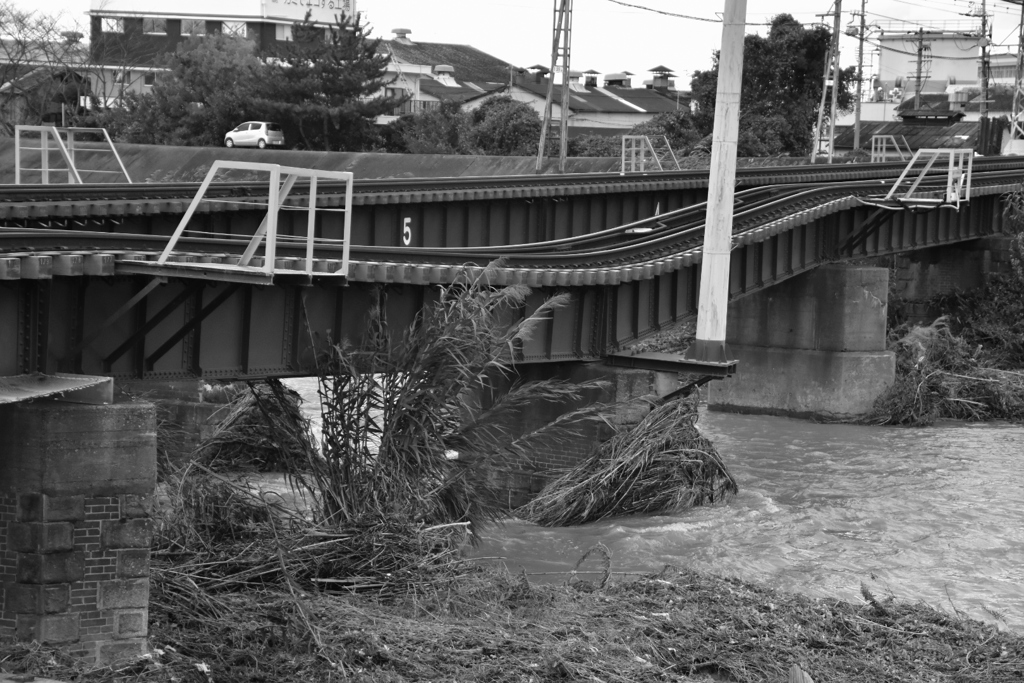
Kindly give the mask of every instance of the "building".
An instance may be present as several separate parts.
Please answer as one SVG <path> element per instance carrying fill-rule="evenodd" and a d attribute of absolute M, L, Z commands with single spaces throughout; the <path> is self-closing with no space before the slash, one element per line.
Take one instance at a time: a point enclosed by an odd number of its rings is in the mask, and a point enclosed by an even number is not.
<path fill-rule="evenodd" d="M 160 56 L 174 51 L 179 44 L 191 38 L 219 32 L 251 39 L 261 48 L 269 48 L 275 43 L 290 40 L 293 23 L 304 20 L 307 10 L 314 24 L 326 26 L 336 23 L 335 17 L 342 12 L 352 16 L 356 11 L 355 0 L 323 0 L 315 6 L 311 0 L 220 0 L 213 5 L 202 0 L 92 0 L 90 12 L 90 60 L 92 64 L 94 94 L 108 104 L 114 103 L 128 91 L 144 92 L 154 84 Z"/>
<path fill-rule="evenodd" d="M 610 73 L 605 75 L 603 85 L 598 85 L 598 73 L 593 71 L 585 72 L 569 71 L 569 87 L 568 128 L 571 137 L 587 133 L 613 135 L 622 134 L 638 124 L 649 121 L 659 114 L 690 108 L 690 93 L 675 90 L 669 69 L 660 66 L 652 69 L 652 78 L 645 87 L 632 88 L 632 73 Z M 527 103 L 543 117 L 550 78 L 547 68 L 537 65 L 527 70 L 517 71 L 511 78 L 509 87 L 501 90 L 516 100 Z M 552 104 L 552 120 L 560 122 L 563 115 L 561 104 L 561 74 L 555 74 Z M 483 102 L 485 98 L 476 98 L 465 104 L 470 110 Z"/>
<path fill-rule="evenodd" d="M 506 89 L 515 69 L 512 65 L 469 45 L 412 41 L 411 30 L 396 28 L 393 39 L 382 42 L 381 49 L 390 55 L 388 74 L 394 78 L 387 94 L 408 97 L 407 101 L 387 116 L 379 117 L 378 122 L 387 123 L 402 115 L 413 114 L 439 107 L 443 101 L 453 101 L 461 104 Z"/>
<path fill-rule="evenodd" d="M 977 19 L 951 22 L 929 22 L 924 26 L 909 22 L 890 22 L 879 25 L 880 34 L 876 37 L 880 46 L 878 72 L 871 76 L 861 104 L 861 121 L 889 122 L 906 119 L 906 110 L 915 108 L 915 99 L 924 117 L 928 117 L 930 112 L 962 112 L 964 122 L 978 121 L 981 115 L 980 101 L 982 69 L 980 40 L 982 33 Z M 1017 53 L 990 54 L 990 85 L 988 116 L 994 118 L 1012 115 L 1012 88 L 1016 81 Z M 854 120 L 853 112 L 848 112 L 839 117 L 837 125 L 851 125 Z M 918 88 L 918 66 L 919 62 L 921 78 Z"/>
<path fill-rule="evenodd" d="M 46 37 L 27 39 L 0 38 L 0 131 L 12 135 L 15 125 L 41 122 L 62 125 L 67 114 L 78 111 L 88 93 L 88 79 L 79 72 L 78 66 L 86 62 L 86 49 L 81 40 L 81 34 L 66 31 L 58 40 L 50 40 Z"/>
<path fill-rule="evenodd" d="M 974 84 L 978 82 L 982 32 L 979 20 L 937 22 L 931 21 L 925 26 L 910 22 L 896 21 L 879 24 L 880 34 L 876 37 L 880 48 L 878 76 L 874 85 L 876 96 L 892 99 L 909 97 L 919 91 L 923 93 L 945 92 L 948 86 L 959 84 Z"/>

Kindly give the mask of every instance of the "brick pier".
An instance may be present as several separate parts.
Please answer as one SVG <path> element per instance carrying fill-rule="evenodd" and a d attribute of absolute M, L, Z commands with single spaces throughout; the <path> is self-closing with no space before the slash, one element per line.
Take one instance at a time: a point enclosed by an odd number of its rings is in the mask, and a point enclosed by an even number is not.
<path fill-rule="evenodd" d="M 156 475 L 155 412 L 150 404 L 80 405 L 49 400 L 0 406 L 0 576 L 0 634 L 63 647 L 90 664 L 105 665 L 144 654 L 147 646 L 150 544 L 152 537 L 151 507 Z"/>

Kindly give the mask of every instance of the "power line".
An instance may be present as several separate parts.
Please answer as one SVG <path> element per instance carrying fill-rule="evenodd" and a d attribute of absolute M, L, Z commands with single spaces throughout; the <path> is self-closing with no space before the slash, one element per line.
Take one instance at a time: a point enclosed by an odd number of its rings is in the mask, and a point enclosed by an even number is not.
<path fill-rule="evenodd" d="M 628 3 L 621 0 L 609 0 L 609 1 L 619 5 L 649 11 L 668 16 L 712 23 L 721 23 L 721 19 L 711 19 L 668 12 L 648 7 Z"/>
<path fill-rule="evenodd" d="M 868 40 L 864 41 L 877 48 L 891 52 L 913 56 L 917 57 L 917 52 L 913 52 L 901 50 Z M 956 57 L 937 55 L 932 54 L 931 60 L 956 61 L 977 61 L 979 56 L 963 57 Z"/>

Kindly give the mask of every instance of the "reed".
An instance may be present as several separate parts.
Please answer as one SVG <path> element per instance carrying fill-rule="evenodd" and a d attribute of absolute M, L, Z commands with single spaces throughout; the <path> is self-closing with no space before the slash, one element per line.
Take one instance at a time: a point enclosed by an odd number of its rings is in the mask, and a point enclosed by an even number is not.
<path fill-rule="evenodd" d="M 323 407 L 322 450 L 289 469 L 312 496 L 319 521 L 328 526 L 343 527 L 362 524 L 368 519 L 394 518 L 419 521 L 426 524 L 467 523 L 471 527 L 503 517 L 506 509 L 490 475 L 494 463 L 525 460 L 539 439 L 559 439 L 577 433 L 583 425 L 598 418 L 596 408 L 571 412 L 538 431 L 516 435 L 510 428 L 520 410 L 539 400 L 560 404 L 577 402 L 598 383 L 575 385 L 557 381 L 518 382 L 514 365 L 522 344 L 555 307 L 565 305 L 565 297 L 552 297 L 530 315 L 520 317 L 530 291 L 526 286 L 491 287 L 498 263 L 477 271 L 465 269 L 454 284 L 442 288 L 435 303 L 425 308 L 414 324 L 403 330 L 391 330 L 383 314 L 387 302 L 383 291 L 368 317 L 364 343 L 359 348 L 343 341 L 332 346 L 320 359 L 319 392 Z"/>
<path fill-rule="evenodd" d="M 637 424 L 630 428 L 621 428 L 598 448 L 590 458 L 546 486 L 535 499 L 517 511 L 517 515 L 544 526 L 561 526 L 582 524 L 616 516 L 678 512 L 696 506 L 716 503 L 737 492 L 738 486 L 711 441 L 697 431 L 697 397 L 695 393 L 691 397 L 657 405 Z"/>
<path fill-rule="evenodd" d="M 948 317 L 943 316 L 926 326 L 913 326 L 897 336 L 890 346 L 896 353 L 896 376 L 893 386 L 877 399 L 870 413 L 857 421 L 871 424 L 928 425 L 941 418 L 977 421 L 1000 419 L 1024 420 L 1024 372 L 988 366 L 981 347 L 972 345 L 952 331 Z"/>

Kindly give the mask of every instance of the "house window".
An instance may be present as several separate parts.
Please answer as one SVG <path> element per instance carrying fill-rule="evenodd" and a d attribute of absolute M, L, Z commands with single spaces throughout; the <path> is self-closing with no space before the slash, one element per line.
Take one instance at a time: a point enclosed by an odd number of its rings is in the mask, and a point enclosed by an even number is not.
<path fill-rule="evenodd" d="M 130 70 L 124 69 L 119 69 L 114 72 L 114 81 L 116 84 L 125 85 L 129 84 L 131 79 L 131 74 Z"/>
<path fill-rule="evenodd" d="M 185 19 L 181 21 L 181 34 L 191 36 L 202 36 L 206 35 L 206 24 L 205 20 L 199 19 Z"/>
<path fill-rule="evenodd" d="M 102 22 L 102 31 L 105 33 L 123 33 L 124 31 L 123 21 L 121 18 L 109 17 L 103 17 Z"/>
<path fill-rule="evenodd" d="M 147 72 L 144 76 L 144 86 L 152 87 L 155 83 L 155 73 L 151 72 Z"/>
<path fill-rule="evenodd" d="M 143 18 L 143 32 L 147 34 L 166 34 L 167 30 L 166 26 L 167 20 L 164 18 Z"/>
<path fill-rule="evenodd" d="M 283 24 L 275 24 L 275 38 L 279 41 L 290 41 L 293 37 L 291 25 Z"/>
<path fill-rule="evenodd" d="M 225 21 L 222 25 L 222 33 L 225 35 L 230 35 L 245 38 L 247 37 L 247 26 L 245 22 L 231 21 Z"/>

